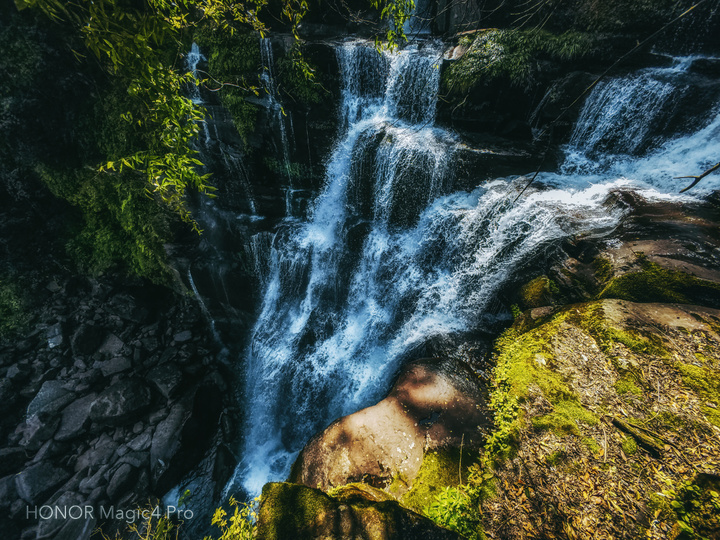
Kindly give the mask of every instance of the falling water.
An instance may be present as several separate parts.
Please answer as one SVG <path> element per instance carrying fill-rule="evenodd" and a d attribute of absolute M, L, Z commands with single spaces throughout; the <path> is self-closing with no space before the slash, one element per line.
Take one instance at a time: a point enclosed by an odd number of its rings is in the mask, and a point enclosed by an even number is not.
<path fill-rule="evenodd" d="M 453 193 L 455 137 L 434 125 L 441 52 L 431 45 L 380 55 L 364 42 L 348 42 L 337 49 L 343 96 L 338 141 L 328 162 L 325 185 L 306 222 L 285 224 L 272 243 L 261 310 L 244 359 L 246 385 L 243 392 L 247 414 L 242 460 L 228 489 L 241 487 L 254 496 L 266 481 L 285 479 L 296 455 L 308 439 L 336 419 L 381 398 L 399 364 L 432 337 L 467 334 L 486 325 L 488 306 L 496 294 L 523 266 L 537 260 L 550 243 L 582 232 L 607 233 L 617 226 L 626 211 L 611 204 L 613 191 L 633 189 L 648 198 L 683 200 L 667 177 L 702 168 L 705 162 L 720 155 L 720 115 L 713 114 L 702 131 L 659 144 L 643 158 L 617 159 L 610 169 L 592 169 L 592 173 L 543 174 L 516 204 L 512 202 L 526 179 L 497 179 L 469 192 Z M 623 78 L 594 89 L 583 113 L 586 117 L 611 118 L 621 130 L 633 108 L 626 107 L 616 114 L 618 99 L 641 104 L 645 86 Z M 616 128 L 598 123 L 578 126 L 567 161 L 603 153 L 603 133 Z M 628 148 L 649 134 L 638 128 L 629 135 Z M 717 187 L 718 180 L 710 180 L 703 188 Z M 654 89 L 660 97 L 667 92 L 660 87 Z"/>
<path fill-rule="evenodd" d="M 276 82 L 274 58 L 271 40 L 267 38 L 260 38 L 260 47 L 262 68 L 261 79 L 266 92 L 267 107 L 271 115 L 273 126 L 279 131 L 283 163 L 288 183 L 285 194 L 286 217 L 293 217 L 292 202 L 294 190 L 290 162 L 290 143 L 285 122 L 286 113 L 280 101 Z M 290 119 L 292 134 L 292 119 Z"/>

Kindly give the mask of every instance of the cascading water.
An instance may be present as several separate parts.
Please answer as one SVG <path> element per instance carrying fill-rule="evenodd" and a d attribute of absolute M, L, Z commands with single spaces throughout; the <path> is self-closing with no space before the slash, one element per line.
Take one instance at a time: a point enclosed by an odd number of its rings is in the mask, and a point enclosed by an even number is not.
<path fill-rule="evenodd" d="M 242 459 L 229 488 L 241 487 L 256 495 L 266 481 L 285 479 L 295 456 L 307 440 L 333 420 L 380 399 L 399 364 L 431 338 L 465 334 L 483 327 L 490 303 L 500 288 L 552 242 L 582 232 L 604 233 L 613 229 L 626 212 L 609 204 L 611 192 L 621 189 L 641 189 L 645 197 L 670 198 L 653 170 L 694 144 L 704 144 L 708 154 L 683 161 L 686 173 L 712 157 L 720 116 L 693 137 L 672 141 L 641 160 L 627 160 L 603 175 L 545 174 L 515 205 L 511 202 L 525 180 L 498 179 L 467 193 L 450 194 L 453 188 L 452 159 L 457 143 L 451 134 L 434 126 L 440 52 L 430 45 L 380 55 L 363 42 L 351 42 L 337 49 L 343 84 L 340 138 L 328 163 L 325 188 L 315 202 L 308 222 L 291 224 L 277 234 L 273 244 L 262 306 L 245 359 L 247 424 Z M 587 102 L 597 109 L 611 106 L 598 95 L 609 90 L 598 87 Z M 578 143 L 597 137 L 591 129 Z M 661 174 L 675 174 L 675 165 Z"/>
<path fill-rule="evenodd" d="M 290 161 L 290 142 L 285 122 L 285 112 L 279 99 L 275 76 L 275 66 L 271 40 L 267 38 L 260 38 L 260 47 L 262 68 L 261 79 L 266 92 L 267 107 L 271 115 L 273 126 L 279 132 L 283 164 L 288 184 L 285 189 L 286 211 L 286 217 L 293 217 L 293 199 L 294 189 Z M 291 125 L 290 133 L 293 133 L 292 122 L 292 117 L 288 117 Z"/>

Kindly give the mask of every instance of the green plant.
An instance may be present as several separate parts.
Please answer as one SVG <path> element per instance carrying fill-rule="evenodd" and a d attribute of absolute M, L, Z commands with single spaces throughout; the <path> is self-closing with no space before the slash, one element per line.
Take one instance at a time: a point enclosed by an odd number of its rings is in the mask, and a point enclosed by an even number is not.
<path fill-rule="evenodd" d="M 241 503 L 231 496 L 228 502 L 233 512 L 231 516 L 222 508 L 217 508 L 211 520 L 211 524 L 219 528 L 222 534 L 216 540 L 249 540 L 253 537 L 253 533 L 255 529 L 255 523 L 257 519 L 257 508 L 260 498 L 256 498 L 252 503 Z M 212 536 L 206 536 L 204 540 L 213 540 Z"/>
<path fill-rule="evenodd" d="M 20 331 L 26 326 L 30 319 L 30 315 L 27 309 L 27 300 L 24 295 L 22 289 L 11 276 L 2 276 L 0 279 L 0 338 L 6 339 L 11 337 Z"/>
<path fill-rule="evenodd" d="M 433 502 L 426 511 L 426 515 L 436 523 L 460 534 L 464 537 L 471 540 L 478 540 L 483 537 L 481 525 L 481 516 L 477 502 L 477 498 L 471 495 L 467 486 L 446 487 L 438 494 Z"/>
<path fill-rule="evenodd" d="M 680 530 L 680 535 L 676 538 L 692 540 L 710 540 L 720 528 L 720 496 L 718 482 L 701 479 L 693 481 L 685 481 L 676 486 L 672 479 L 665 477 L 663 482 L 669 487 L 658 494 L 668 500 L 674 518 Z"/>
<path fill-rule="evenodd" d="M 473 38 L 464 38 L 460 44 L 468 47 L 467 52 L 446 71 L 445 86 L 450 92 L 465 92 L 487 80 L 506 76 L 514 85 L 527 84 L 531 80 L 534 68 L 538 60 L 547 59 L 562 61 L 576 60 L 590 53 L 593 47 L 593 38 L 588 34 L 572 31 L 556 34 L 540 29 L 525 30 L 507 29 L 508 30 L 490 29 L 477 32 Z"/>

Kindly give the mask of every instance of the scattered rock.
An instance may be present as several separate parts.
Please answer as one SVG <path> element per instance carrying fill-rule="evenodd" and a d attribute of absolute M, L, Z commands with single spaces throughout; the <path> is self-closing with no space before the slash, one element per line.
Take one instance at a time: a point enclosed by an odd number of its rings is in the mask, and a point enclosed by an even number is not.
<path fill-rule="evenodd" d="M 178 343 L 183 343 L 189 341 L 192 337 L 192 332 L 189 330 L 185 330 L 183 331 L 178 333 L 174 335 L 174 341 Z"/>
<path fill-rule="evenodd" d="M 15 477 L 16 487 L 18 493 L 23 500 L 30 504 L 38 504 L 44 502 L 46 496 L 49 494 L 72 476 L 66 470 L 54 466 L 48 462 L 44 461 L 28 468 L 24 470 Z"/>
<path fill-rule="evenodd" d="M 123 463 L 115 472 L 109 482 L 107 488 L 108 497 L 112 500 L 118 500 L 120 496 L 133 486 L 138 476 L 139 470 L 127 463 Z"/>
<path fill-rule="evenodd" d="M 25 461 L 27 461 L 26 449 L 21 447 L 0 448 L 0 477 L 9 474 L 17 472 Z"/>
<path fill-rule="evenodd" d="M 103 328 L 94 325 L 82 324 L 73 335 L 71 339 L 71 345 L 74 356 L 91 356 L 101 346 L 105 339 L 106 332 Z"/>
<path fill-rule="evenodd" d="M 30 416 L 46 410 L 53 412 L 59 411 L 74 399 L 75 395 L 67 390 L 63 381 L 52 380 L 44 383 L 35 397 L 28 406 L 26 415 Z"/>
<path fill-rule="evenodd" d="M 105 340 L 99 349 L 98 352 L 107 354 L 111 356 L 115 356 L 120 354 L 124 346 L 124 342 L 118 337 L 114 334 L 110 334 Z"/>
<path fill-rule="evenodd" d="M 73 439 L 83 433 L 89 421 L 90 415 L 90 407 L 97 397 L 96 394 L 90 394 L 79 399 L 70 404 L 62 411 L 61 422 L 57 432 L 55 434 L 54 439 L 60 441 L 65 441 Z"/>
<path fill-rule="evenodd" d="M 61 419 L 57 417 L 52 417 L 45 413 L 41 413 L 30 416 L 21 427 L 22 437 L 19 444 L 29 450 L 38 450 L 42 445 L 46 441 L 52 437 L 57 429 Z"/>
<path fill-rule="evenodd" d="M 176 369 L 175 370 L 173 365 L 164 365 L 153 368 L 147 375 L 147 379 L 152 382 L 162 395 L 167 399 L 174 397 L 182 382 L 182 373 Z"/>
<path fill-rule="evenodd" d="M 117 425 L 125 423 L 145 410 L 152 403 L 149 389 L 141 379 L 132 378 L 119 382 L 102 392 L 92 403 L 90 409 L 90 420 L 103 424 Z"/>
<path fill-rule="evenodd" d="M 116 356 L 104 362 L 100 362 L 96 365 L 105 377 L 109 377 L 118 373 L 131 369 L 132 365 L 131 361 L 127 358 L 122 356 Z"/>

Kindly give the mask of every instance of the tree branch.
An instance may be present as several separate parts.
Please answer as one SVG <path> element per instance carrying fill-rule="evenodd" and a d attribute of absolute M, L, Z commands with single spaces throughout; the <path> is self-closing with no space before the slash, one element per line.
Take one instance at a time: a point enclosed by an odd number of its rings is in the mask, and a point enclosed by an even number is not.
<path fill-rule="evenodd" d="M 688 186 L 680 191 L 680 193 L 684 193 L 699 183 L 702 179 L 720 168 L 720 163 L 718 163 L 701 174 L 696 176 L 692 175 L 687 176 L 675 177 L 675 179 L 684 179 L 689 178 L 694 179 L 693 183 Z"/>

